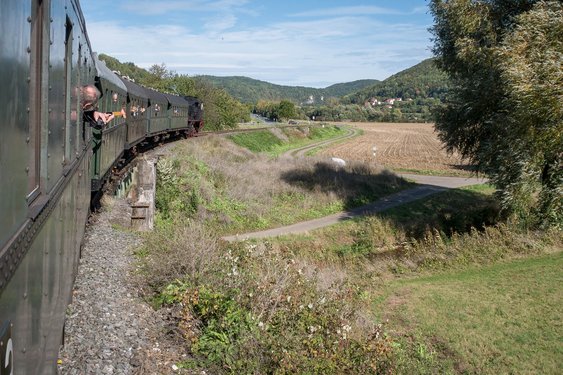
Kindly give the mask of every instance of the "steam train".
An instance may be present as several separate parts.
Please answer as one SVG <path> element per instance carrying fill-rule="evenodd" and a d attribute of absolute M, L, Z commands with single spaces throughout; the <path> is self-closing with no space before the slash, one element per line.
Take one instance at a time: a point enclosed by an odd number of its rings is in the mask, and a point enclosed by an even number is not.
<path fill-rule="evenodd" d="M 65 311 L 70 301 L 92 195 L 100 191 L 116 166 L 138 151 L 140 147 L 156 143 L 170 137 L 195 135 L 203 125 L 203 106 L 197 98 L 160 93 L 119 77 L 106 67 L 92 51 L 78 0 L 1 0 L 0 5 L 0 188 L 0 374 L 53 374 L 57 372 L 56 362 L 63 335 Z M 99 129 L 92 128 L 84 121 L 79 88 L 85 85 L 95 85 L 101 94 L 98 103 L 100 112 L 125 112 L 126 116 L 117 117 Z"/>

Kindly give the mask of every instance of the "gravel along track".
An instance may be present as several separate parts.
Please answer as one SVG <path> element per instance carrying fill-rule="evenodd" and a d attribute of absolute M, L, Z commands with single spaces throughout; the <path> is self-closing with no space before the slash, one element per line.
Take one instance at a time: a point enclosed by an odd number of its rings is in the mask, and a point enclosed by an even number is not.
<path fill-rule="evenodd" d="M 64 344 L 59 353 L 58 373 L 62 375 L 107 374 L 171 374 L 180 373 L 171 367 L 182 359 L 183 350 L 174 336 L 164 331 L 172 332 L 167 316 L 169 311 L 155 311 L 140 298 L 133 280 L 134 268 L 134 258 L 133 251 L 141 245 L 141 239 L 137 234 L 115 228 L 119 226 L 127 226 L 129 206 L 125 200 L 115 200 L 109 205 L 105 205 L 103 211 L 92 216 L 86 231 L 82 254 L 73 293 L 73 300 L 67 310 Z"/>

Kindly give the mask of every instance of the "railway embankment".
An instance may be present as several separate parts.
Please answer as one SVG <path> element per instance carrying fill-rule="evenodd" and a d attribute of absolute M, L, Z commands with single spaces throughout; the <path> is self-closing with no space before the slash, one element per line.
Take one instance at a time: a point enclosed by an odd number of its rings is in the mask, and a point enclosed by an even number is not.
<path fill-rule="evenodd" d="M 67 310 L 64 345 L 59 354 L 59 375 L 98 374 L 164 374 L 172 372 L 172 364 L 180 360 L 182 353 L 181 347 L 175 345 L 173 337 L 165 333 L 168 325 L 167 309 L 155 311 L 139 296 L 139 289 L 135 281 L 135 258 L 133 254 L 142 242 L 141 236 L 126 229 L 130 222 L 130 207 L 125 199 L 105 199 L 102 211 L 92 215 L 86 231 L 79 268 L 73 292 L 73 299 Z"/>
<path fill-rule="evenodd" d="M 518 232 L 503 224 L 464 231 L 468 224 L 483 224 L 472 220 L 495 215 L 493 198 L 479 191 L 492 189 L 485 186 L 469 189 L 450 189 L 484 181 L 436 176 L 404 175 L 401 180 L 373 168 L 332 165 L 321 158 L 273 157 L 246 152 L 221 137 L 206 137 L 197 142 L 191 140 L 175 146 L 169 165 L 175 168 L 167 176 L 182 189 L 169 189 L 160 203 L 170 213 L 152 235 L 146 237 L 144 253 L 133 254 L 141 238 L 119 227 L 127 225 L 120 220 L 122 202 L 115 202 L 95 217 L 95 224 L 88 231 L 73 304 L 69 310 L 68 346 L 61 353 L 61 369 L 65 374 L 94 373 L 157 374 L 191 373 L 214 366 L 218 370 L 235 363 L 246 373 L 258 366 L 266 372 L 318 364 L 324 352 L 320 349 L 337 343 L 329 366 L 351 366 L 337 373 L 367 373 L 365 359 L 373 359 L 380 366 L 402 366 L 403 373 L 417 373 L 417 365 L 435 374 L 449 364 L 438 359 L 452 351 L 433 346 L 433 336 L 421 336 L 420 341 L 411 343 L 413 327 L 405 327 L 401 311 L 429 298 L 423 294 L 417 300 L 409 297 L 421 276 L 421 292 L 432 286 L 441 294 L 466 281 L 467 272 L 473 273 L 476 287 L 485 290 L 491 295 L 478 299 L 486 312 L 506 294 L 503 289 L 489 286 L 488 266 L 505 268 L 525 256 L 549 255 L 560 243 L 547 236 Z M 315 232 L 315 237 L 303 236 L 246 243 L 222 243 L 215 240 L 220 233 L 232 233 L 237 224 L 255 231 L 258 224 L 271 227 L 334 203 L 341 200 L 350 207 L 357 207 L 359 193 L 348 196 L 353 188 L 403 183 L 404 189 L 384 192 L 372 201 L 400 205 L 414 199 L 404 178 L 421 184 L 418 191 L 443 192 L 389 211 L 408 210 L 383 217 L 353 220 Z M 470 330 L 448 316 L 450 303 L 461 298 L 454 294 L 446 302 L 420 306 L 439 313 L 438 326 L 430 325 L 427 331 L 432 334 L 444 326 L 440 336 L 446 338 L 462 326 L 463 334 L 474 331 L 486 314 L 478 315 Z M 530 295 L 526 304 L 545 307 L 546 312 L 531 319 L 518 319 L 518 314 L 530 313 L 525 305 L 515 307 L 510 300 L 499 307 L 504 311 L 516 311 L 515 317 L 521 325 L 536 321 L 538 316 L 547 316 L 541 328 L 520 328 L 515 335 L 528 331 L 546 332 L 557 313 L 540 299 Z M 472 360 L 474 350 L 499 340 L 490 334 L 503 330 L 496 328 L 480 332 L 477 341 L 463 357 Z M 139 259 L 151 272 L 142 288 L 134 282 Z M 422 349 L 437 354 L 430 363 L 410 363 Z M 136 293 L 159 298 L 158 311 L 153 311 Z M 456 308 L 461 313 L 478 301 L 469 293 L 465 302 Z M 436 223 L 454 227 L 458 234 L 427 227 Z M 189 215 L 189 223 L 178 229 L 177 213 Z M 531 366 L 537 368 L 547 361 L 548 354 L 542 352 Z M 521 287 L 512 275 L 506 278 L 516 294 Z M 550 275 L 544 282 L 546 290 L 554 290 Z M 279 354 L 289 352 L 293 361 L 285 362 Z M 499 325 L 516 321 L 505 314 Z M 517 347 L 509 336 L 503 348 Z M 428 283 L 428 276 L 435 274 L 438 282 Z M 271 218 L 258 209 L 270 208 Z M 490 346 L 476 357 L 488 356 Z M 378 352 L 366 352 L 363 348 L 380 348 Z M 507 367 L 499 364 L 496 368 L 501 374 Z M 383 317 L 376 326 L 373 316 Z M 376 195 L 365 195 L 367 203 Z M 405 287 L 405 276 L 413 282 Z M 210 236 L 214 242 L 201 244 Z M 452 274 L 444 280 L 444 270 Z M 212 306 L 204 311 L 198 306 Z M 466 312 L 473 317 L 475 309 Z M 89 291 L 100 288 L 108 291 Z"/>

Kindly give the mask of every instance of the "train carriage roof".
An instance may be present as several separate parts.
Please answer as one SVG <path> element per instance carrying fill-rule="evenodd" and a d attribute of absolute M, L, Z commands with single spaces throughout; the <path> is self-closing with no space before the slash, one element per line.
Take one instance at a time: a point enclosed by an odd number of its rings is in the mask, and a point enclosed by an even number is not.
<path fill-rule="evenodd" d="M 97 71 L 96 75 L 102 79 L 110 82 L 125 92 L 127 91 L 127 88 L 120 78 L 106 66 L 105 62 L 100 60 L 95 52 L 94 54 L 94 58 L 96 70 Z M 103 81 L 101 83 L 103 86 Z"/>
<path fill-rule="evenodd" d="M 166 96 L 162 93 L 148 88 L 144 88 L 145 91 L 151 103 L 151 105 L 154 103 L 159 103 L 168 105 L 168 100 Z"/>
<path fill-rule="evenodd" d="M 171 94 L 164 94 L 170 104 L 170 105 L 182 107 L 187 107 L 189 106 L 189 102 L 186 98 Z"/>
<path fill-rule="evenodd" d="M 120 79 L 126 87 L 128 92 L 130 96 L 140 97 L 141 98 L 148 99 L 148 95 L 145 88 L 131 81 L 121 77 Z"/>

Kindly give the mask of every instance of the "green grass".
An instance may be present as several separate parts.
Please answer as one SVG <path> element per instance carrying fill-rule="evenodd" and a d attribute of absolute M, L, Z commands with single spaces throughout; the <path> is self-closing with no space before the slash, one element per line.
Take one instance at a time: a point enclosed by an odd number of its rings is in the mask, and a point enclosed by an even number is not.
<path fill-rule="evenodd" d="M 273 133 L 267 130 L 258 131 L 245 133 L 240 133 L 229 136 L 229 138 L 239 146 L 244 147 L 254 152 L 266 152 L 271 150 L 275 147 L 280 145 L 284 142 L 280 138 L 276 137 Z"/>
<path fill-rule="evenodd" d="M 487 225 L 494 224 L 499 218 L 499 208 L 493 196 L 495 189 L 489 185 L 485 184 L 449 190 L 442 193 L 432 195 L 426 198 L 382 212 L 379 217 L 391 220 L 404 229 L 410 237 L 421 237 L 429 229 L 437 230 L 450 235 L 455 232 L 466 232 L 472 228 L 482 228 Z"/>
<path fill-rule="evenodd" d="M 517 374 L 560 374 L 563 351 L 561 344 L 563 337 L 561 306 L 563 302 L 561 288 L 563 280 L 563 253 L 559 253 L 498 264 L 487 267 L 393 282 L 387 288 L 388 297 L 375 306 L 389 320 L 388 329 L 401 337 L 400 364 L 400 373 L 456 373 L 460 372 L 484 374 L 512 373 Z M 422 346 L 427 356 L 419 355 Z"/>
<path fill-rule="evenodd" d="M 389 211 L 378 217 L 363 218 L 315 231 L 314 235 L 287 237 L 273 241 L 274 247 L 293 252 L 310 264 L 315 264 L 317 274 L 322 279 L 334 274 L 346 275 L 346 281 L 361 299 L 371 301 L 368 311 L 385 324 L 385 330 L 394 343 L 394 372 L 401 374 L 507 374 L 557 374 L 563 357 L 561 314 L 563 269 L 562 239 L 559 232 L 523 232 L 502 224 L 497 227 L 488 227 L 483 231 L 469 230 L 447 235 L 426 224 L 436 222 L 435 218 L 455 209 L 472 222 L 491 206 L 495 206 L 490 185 L 481 185 L 468 188 L 451 190 Z M 418 239 L 409 237 L 408 227 L 417 227 L 422 234 Z"/>
<path fill-rule="evenodd" d="M 286 129 L 279 129 L 288 139 L 281 139 L 269 130 L 258 131 L 254 132 L 241 133 L 229 136 L 230 139 L 238 145 L 246 148 L 254 152 L 265 152 L 274 157 L 292 149 L 301 147 L 312 143 L 337 137 L 345 134 L 346 130 L 340 127 L 334 126 L 327 126 L 323 127 L 317 126 L 307 127 L 306 132 L 292 128 Z"/>

